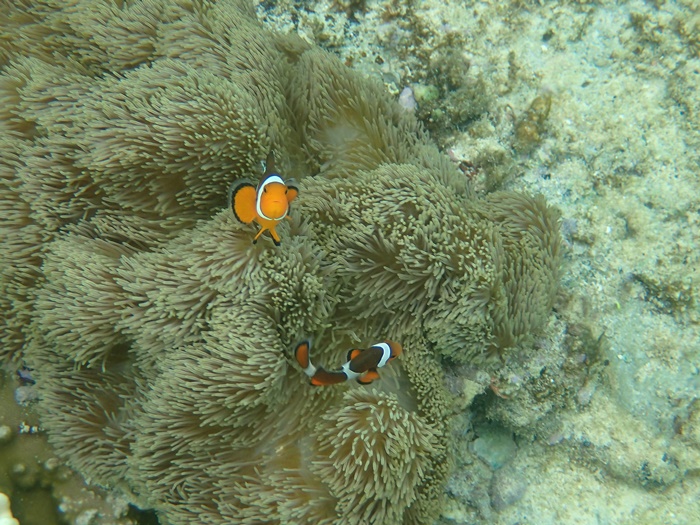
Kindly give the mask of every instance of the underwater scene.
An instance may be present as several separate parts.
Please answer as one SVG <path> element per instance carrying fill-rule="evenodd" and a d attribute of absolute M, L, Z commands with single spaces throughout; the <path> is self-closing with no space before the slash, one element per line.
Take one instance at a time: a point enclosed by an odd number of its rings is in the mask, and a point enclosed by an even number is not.
<path fill-rule="evenodd" d="M 497 0 L 0 0 L 0 525 L 527 525 L 700 525 L 700 4 L 695 0 L 569 1 Z"/>

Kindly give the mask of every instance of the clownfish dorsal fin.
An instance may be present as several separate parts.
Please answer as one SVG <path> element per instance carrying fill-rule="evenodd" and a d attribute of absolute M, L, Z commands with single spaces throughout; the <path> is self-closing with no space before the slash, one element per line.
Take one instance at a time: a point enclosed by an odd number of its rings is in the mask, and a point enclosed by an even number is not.
<path fill-rule="evenodd" d="M 276 173 L 275 159 L 274 150 L 270 150 L 266 158 L 262 163 L 263 169 L 263 178 Z"/>
<path fill-rule="evenodd" d="M 356 357 L 361 354 L 362 350 L 356 348 L 354 349 L 350 349 L 347 354 L 347 361 L 351 361 Z"/>

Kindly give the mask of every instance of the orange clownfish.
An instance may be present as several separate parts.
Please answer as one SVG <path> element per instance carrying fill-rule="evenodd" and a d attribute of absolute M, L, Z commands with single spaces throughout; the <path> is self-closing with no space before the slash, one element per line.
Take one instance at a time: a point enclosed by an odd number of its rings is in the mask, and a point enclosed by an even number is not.
<path fill-rule="evenodd" d="M 290 210 L 290 203 L 298 196 L 298 188 L 285 182 L 275 169 L 274 164 L 274 155 L 271 151 L 263 164 L 264 168 L 263 178 L 256 188 L 249 180 L 236 181 L 231 186 L 229 192 L 229 204 L 235 217 L 242 223 L 249 224 L 255 221 L 260 225 L 260 229 L 254 238 L 253 243 L 256 243 L 258 239 L 265 231 L 269 231 L 274 243 L 279 247 L 281 240 L 275 229 L 277 224 L 287 216 Z"/>
<path fill-rule="evenodd" d="M 387 340 L 373 345 L 367 349 L 352 349 L 348 352 L 347 361 L 339 370 L 328 371 L 321 367 L 316 367 L 311 363 L 310 354 L 310 342 L 306 340 L 298 344 L 295 350 L 295 358 L 305 373 L 310 379 L 310 383 L 315 386 L 323 386 L 337 384 L 349 380 L 356 379 L 358 383 L 368 384 L 380 378 L 377 370 L 401 354 L 402 348 L 400 344 Z"/>

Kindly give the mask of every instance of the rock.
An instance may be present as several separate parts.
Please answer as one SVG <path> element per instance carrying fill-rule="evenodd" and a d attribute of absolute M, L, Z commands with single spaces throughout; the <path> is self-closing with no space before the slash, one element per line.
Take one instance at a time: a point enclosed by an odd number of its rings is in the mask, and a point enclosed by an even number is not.
<path fill-rule="evenodd" d="M 507 466 L 504 468 L 496 471 L 492 479 L 489 491 L 492 508 L 499 512 L 521 499 L 525 492 L 527 486 L 522 476 L 518 474 L 514 468 Z"/>
<path fill-rule="evenodd" d="M 510 461 L 515 455 L 517 450 L 517 446 L 513 439 L 512 432 L 496 425 L 489 425 L 478 428 L 476 432 L 479 437 L 472 443 L 472 451 L 483 461 L 495 470 L 500 468 Z"/>
<path fill-rule="evenodd" d="M 12 440 L 13 434 L 12 428 L 7 425 L 0 425 L 0 446 L 8 443 Z"/>

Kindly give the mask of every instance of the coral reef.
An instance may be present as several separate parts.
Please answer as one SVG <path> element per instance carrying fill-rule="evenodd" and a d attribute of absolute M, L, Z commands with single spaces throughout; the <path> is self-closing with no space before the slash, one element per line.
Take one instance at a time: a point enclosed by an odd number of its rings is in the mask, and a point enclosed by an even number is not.
<path fill-rule="evenodd" d="M 0 369 L 0 491 L 6 494 L 13 500 L 12 509 L 16 518 L 26 524 L 56 525 L 61 524 L 79 525 L 87 523 L 94 525 L 133 525 L 138 512 L 130 506 L 124 495 L 110 494 L 98 487 L 86 485 L 82 478 L 66 466 L 66 461 L 58 457 L 48 442 L 46 433 L 39 423 L 35 408 L 36 388 L 30 375 L 25 369 L 22 373 L 23 378 L 13 377 Z"/>
<path fill-rule="evenodd" d="M 2 360 L 28 363 L 36 380 L 43 423 L 58 454 L 90 481 L 125 493 L 135 505 L 156 509 L 163 523 L 430 523 L 437 515 L 450 465 L 450 397 L 442 381 L 441 359 L 489 368 L 529 347 L 547 319 L 557 289 L 561 256 L 557 213 L 541 198 L 504 192 L 477 199 L 465 177 L 431 144 L 414 117 L 389 98 L 380 85 L 350 72 L 338 59 L 299 40 L 264 31 L 246 2 L 146 0 L 121 4 L 79 1 L 64 9 L 44 3 L 6 7 L 3 15 L 8 37 L 0 42 L 0 84 L 2 252 Z M 281 247 L 251 242 L 255 231 L 237 221 L 225 207 L 229 182 L 259 173 L 259 162 L 273 149 L 283 172 L 299 180 L 299 194 Z M 402 343 L 405 353 L 375 385 L 311 389 L 289 352 L 302 337 L 313 337 L 319 361 L 337 363 L 350 346 L 389 337 Z"/>

